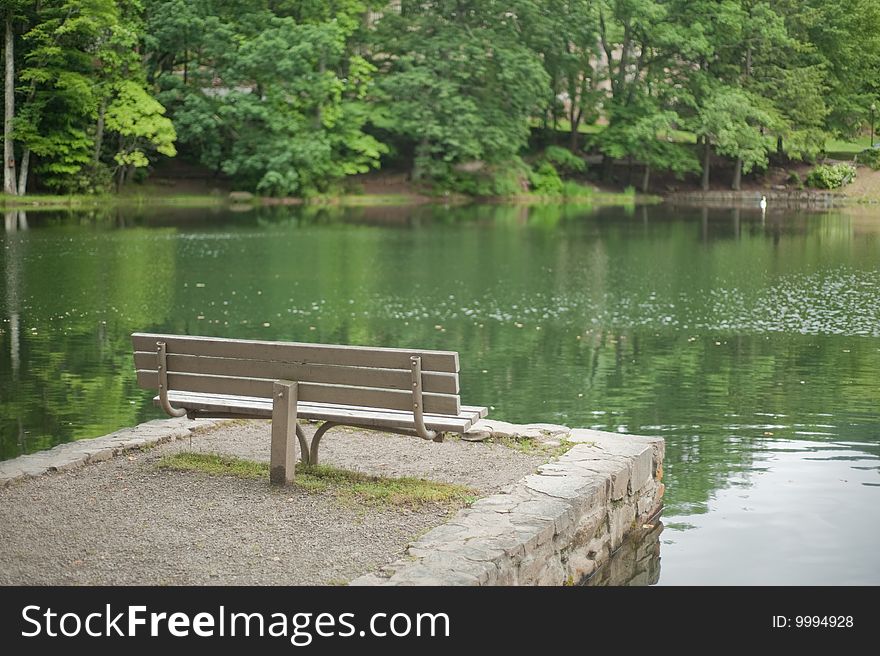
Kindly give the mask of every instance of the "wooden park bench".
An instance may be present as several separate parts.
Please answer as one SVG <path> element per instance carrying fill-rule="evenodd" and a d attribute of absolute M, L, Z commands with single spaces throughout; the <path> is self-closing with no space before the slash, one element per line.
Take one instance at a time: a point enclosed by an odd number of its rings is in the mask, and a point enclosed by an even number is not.
<path fill-rule="evenodd" d="M 317 464 L 320 439 L 332 427 L 344 425 L 416 435 L 426 440 L 441 441 L 445 432 L 463 433 L 488 412 L 484 407 L 461 406 L 459 394 L 459 358 L 456 352 L 229 339 L 211 337 L 134 333 L 132 339 L 139 386 L 159 390 L 154 402 L 172 416 L 242 418 L 271 418 L 270 481 L 280 485 L 293 480 L 297 436 L 303 464 Z M 309 444 L 297 419 L 322 421 Z"/>

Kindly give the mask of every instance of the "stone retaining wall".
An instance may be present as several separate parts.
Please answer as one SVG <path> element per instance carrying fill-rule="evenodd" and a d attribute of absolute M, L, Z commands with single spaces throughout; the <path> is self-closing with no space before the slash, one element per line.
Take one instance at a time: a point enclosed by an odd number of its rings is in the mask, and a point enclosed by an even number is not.
<path fill-rule="evenodd" d="M 612 557 L 609 562 L 602 566 L 585 583 L 589 586 L 647 586 L 656 584 L 660 577 L 660 537 L 664 528 L 662 522 L 656 520 L 644 528 L 638 529 L 626 539 L 623 545 Z"/>
<path fill-rule="evenodd" d="M 79 440 L 58 445 L 48 450 L 0 462 L 0 488 L 20 480 L 57 471 L 65 471 L 83 466 L 92 462 L 107 460 L 126 451 L 145 448 L 149 446 L 179 439 L 189 438 L 193 433 L 210 428 L 226 420 L 190 420 L 184 417 L 177 419 L 162 419 L 150 421 L 134 427 L 122 429 L 111 434 L 96 438 Z"/>
<path fill-rule="evenodd" d="M 840 192 L 816 190 L 777 190 L 770 189 L 764 190 L 734 191 L 730 190 L 674 192 L 666 196 L 666 202 L 676 205 L 689 205 L 727 207 L 743 207 L 757 209 L 762 196 L 766 196 L 768 204 L 768 210 L 774 207 L 818 207 L 823 208 L 839 206 L 846 202 L 846 195 Z"/>
<path fill-rule="evenodd" d="M 536 424 L 529 427 L 535 435 L 558 436 L 577 444 L 567 452 L 503 492 L 481 499 L 455 515 L 449 522 L 428 532 L 409 547 L 404 558 L 352 581 L 350 585 L 559 585 L 580 583 L 607 562 L 629 534 L 639 530 L 661 510 L 664 487 L 661 481 L 664 446 L 663 439 Z M 479 439 L 492 435 L 493 424 L 484 422 L 470 439 Z M 509 424 L 503 429 L 514 434 Z"/>

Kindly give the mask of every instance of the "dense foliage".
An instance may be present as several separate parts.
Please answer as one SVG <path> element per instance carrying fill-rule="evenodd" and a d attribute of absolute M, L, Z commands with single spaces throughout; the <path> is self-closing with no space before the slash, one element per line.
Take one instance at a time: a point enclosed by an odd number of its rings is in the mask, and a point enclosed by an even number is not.
<path fill-rule="evenodd" d="M 867 129 L 871 103 L 880 101 L 880 3 L 872 0 L 508 0 L 40 0 L 5 0 L 1 5 L 5 68 L 4 191 L 21 194 L 36 187 L 65 191 L 95 191 L 124 184 L 158 159 L 181 154 L 230 179 L 235 187 L 274 196 L 327 193 L 348 176 L 390 163 L 410 165 L 413 179 L 469 193 L 517 193 L 530 186 L 546 193 L 559 188 L 557 173 L 581 174 L 583 148 L 604 156 L 606 176 L 620 159 L 643 167 L 642 187 L 648 188 L 651 172 L 699 173 L 708 188 L 713 163 L 729 160 L 736 189 L 743 174 L 767 167 L 771 157 L 814 161 L 829 137 L 850 137 Z M 529 143 L 536 130 L 558 150 L 535 157 Z M 573 158 L 559 154 L 563 145 Z"/>
<path fill-rule="evenodd" d="M 844 186 L 853 180 L 856 174 L 855 168 L 852 164 L 844 163 L 840 163 L 832 165 L 818 165 L 811 170 L 806 179 L 807 186 L 823 189 L 837 189 Z"/>

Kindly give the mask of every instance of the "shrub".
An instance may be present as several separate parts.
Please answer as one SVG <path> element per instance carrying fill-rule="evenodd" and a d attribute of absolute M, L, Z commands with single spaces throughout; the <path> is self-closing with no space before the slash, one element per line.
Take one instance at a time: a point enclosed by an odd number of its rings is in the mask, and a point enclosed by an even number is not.
<path fill-rule="evenodd" d="M 512 159 L 504 165 L 499 165 L 493 168 L 493 195 L 502 197 L 507 196 L 512 196 L 521 194 L 528 190 L 530 179 L 530 172 L 527 166 L 520 158 L 517 157 Z"/>
<path fill-rule="evenodd" d="M 548 146 L 543 154 L 543 161 L 550 163 L 560 173 L 564 175 L 572 175 L 578 173 L 582 173 L 587 169 L 584 160 L 574 154 L 569 150 L 565 148 L 557 146 Z"/>
<path fill-rule="evenodd" d="M 424 179 L 430 183 L 435 193 L 453 192 L 476 197 L 509 196 L 520 194 L 528 190 L 530 175 L 529 169 L 521 159 L 517 157 L 501 164 L 483 165 L 476 170 L 469 170 L 441 160 L 428 160 L 422 166 Z"/>
<path fill-rule="evenodd" d="M 869 148 L 859 153 L 856 158 L 859 163 L 868 166 L 874 170 L 880 170 L 880 148 Z"/>
<path fill-rule="evenodd" d="M 47 186 L 60 193 L 77 194 L 98 194 L 110 192 L 114 185 L 113 173 L 107 165 L 100 163 L 83 165 L 77 172 L 63 176 L 50 176 L 45 181 Z M 133 175 L 131 180 L 142 183 L 143 179 Z"/>
<path fill-rule="evenodd" d="M 837 189 L 843 187 L 855 178 L 855 168 L 852 164 L 844 163 L 830 165 L 819 165 L 810 171 L 806 179 L 806 184 L 811 187 L 823 189 Z"/>
<path fill-rule="evenodd" d="M 553 165 L 548 162 L 544 162 L 531 172 L 529 176 L 532 191 L 537 194 L 547 196 L 557 196 L 562 194 L 563 188 L 563 183 L 557 171 Z"/>
<path fill-rule="evenodd" d="M 594 191 L 592 187 L 580 184 L 573 181 L 565 181 L 563 184 L 562 195 L 567 198 L 588 198 L 592 196 Z"/>

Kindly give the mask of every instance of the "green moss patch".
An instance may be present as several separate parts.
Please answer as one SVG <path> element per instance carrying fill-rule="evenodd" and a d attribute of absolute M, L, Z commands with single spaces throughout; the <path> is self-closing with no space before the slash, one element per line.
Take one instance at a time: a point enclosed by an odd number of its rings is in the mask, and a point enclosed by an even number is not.
<path fill-rule="evenodd" d="M 374 476 L 324 465 L 307 467 L 298 462 L 293 486 L 309 492 L 331 494 L 345 500 L 350 500 L 372 505 L 388 505 L 415 508 L 430 504 L 438 504 L 452 507 L 466 505 L 476 500 L 476 491 L 463 486 L 409 477 L 397 478 Z M 176 471 L 199 472 L 214 476 L 234 476 L 242 478 L 269 479 L 269 464 L 222 455 L 187 452 L 162 457 L 157 464 L 157 468 Z"/>
<path fill-rule="evenodd" d="M 559 457 L 575 446 L 575 443 L 564 439 L 557 445 L 549 443 L 533 438 L 516 438 L 508 437 L 491 440 L 497 443 L 520 452 L 532 455 L 544 455 L 550 458 Z"/>

